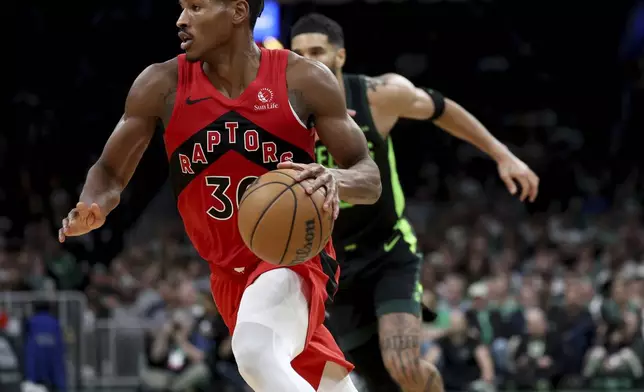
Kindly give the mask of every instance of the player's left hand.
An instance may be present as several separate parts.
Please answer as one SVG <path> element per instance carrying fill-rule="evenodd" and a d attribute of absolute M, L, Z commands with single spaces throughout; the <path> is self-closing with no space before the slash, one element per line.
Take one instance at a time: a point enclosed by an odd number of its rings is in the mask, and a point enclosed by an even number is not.
<path fill-rule="evenodd" d="M 323 207 L 326 212 L 331 212 L 336 220 L 339 213 L 339 193 L 336 178 L 331 170 L 317 163 L 303 164 L 288 161 L 277 164 L 279 169 L 292 169 L 299 172 L 295 180 L 301 182 L 310 179 L 314 180 L 305 184 L 306 192 L 310 195 L 323 187 L 326 191 L 326 198 Z"/>
<path fill-rule="evenodd" d="M 509 192 L 513 195 L 517 194 L 518 188 L 516 182 L 520 184 L 521 188 L 520 201 L 528 200 L 533 203 L 538 194 L 539 178 L 525 163 L 511 153 L 497 161 L 498 174 L 505 184 Z"/>

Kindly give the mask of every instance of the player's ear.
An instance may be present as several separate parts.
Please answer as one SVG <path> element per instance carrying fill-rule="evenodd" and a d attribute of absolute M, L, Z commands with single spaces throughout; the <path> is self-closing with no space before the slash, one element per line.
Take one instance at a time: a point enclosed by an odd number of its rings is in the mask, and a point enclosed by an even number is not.
<path fill-rule="evenodd" d="M 346 61 L 346 52 L 345 48 L 341 48 L 336 52 L 335 59 L 335 64 L 337 68 L 342 68 L 344 65 Z"/>
<path fill-rule="evenodd" d="M 249 16 L 249 3 L 245 0 L 231 0 L 230 8 L 232 13 L 232 20 L 233 24 L 237 24 L 246 23 Z M 222 0 L 227 1 L 229 0 Z"/>

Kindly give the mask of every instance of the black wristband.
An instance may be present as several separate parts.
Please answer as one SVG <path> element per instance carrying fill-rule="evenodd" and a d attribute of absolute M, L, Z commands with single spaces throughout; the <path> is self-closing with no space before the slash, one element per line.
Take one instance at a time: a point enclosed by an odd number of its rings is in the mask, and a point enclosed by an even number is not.
<path fill-rule="evenodd" d="M 433 115 L 427 120 L 433 121 L 441 117 L 445 110 L 445 99 L 443 95 L 439 92 L 435 90 L 428 88 L 422 87 L 421 89 L 425 91 L 429 95 L 432 100 L 434 104 L 435 109 Z"/>

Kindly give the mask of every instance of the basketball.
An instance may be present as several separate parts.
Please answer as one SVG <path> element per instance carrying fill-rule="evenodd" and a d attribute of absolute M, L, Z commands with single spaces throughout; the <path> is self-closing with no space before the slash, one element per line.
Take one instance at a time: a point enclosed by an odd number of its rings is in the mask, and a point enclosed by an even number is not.
<path fill-rule="evenodd" d="M 306 194 L 304 185 L 295 181 L 296 171 L 288 169 L 270 171 L 263 175 L 247 188 L 241 199 L 238 214 L 238 225 L 241 236 L 247 247 L 262 260 L 275 265 L 295 265 L 308 260 L 317 255 L 327 243 L 332 232 L 333 224 L 332 212 L 327 212 L 322 208 L 326 194 L 323 188 L 319 189 L 311 195 Z"/>

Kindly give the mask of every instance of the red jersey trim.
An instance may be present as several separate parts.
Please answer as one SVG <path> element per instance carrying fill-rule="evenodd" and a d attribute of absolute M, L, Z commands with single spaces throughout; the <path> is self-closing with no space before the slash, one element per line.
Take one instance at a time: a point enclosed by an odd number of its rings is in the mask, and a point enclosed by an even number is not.
<path fill-rule="evenodd" d="M 277 77 L 276 84 L 278 87 L 278 95 L 281 99 L 280 100 L 283 107 L 281 111 L 286 121 L 297 123 L 299 127 L 310 133 L 312 130 L 306 127 L 306 124 L 297 115 L 290 102 L 288 93 L 287 70 L 290 51 L 288 50 L 271 50 L 277 58 L 278 75 Z"/>

